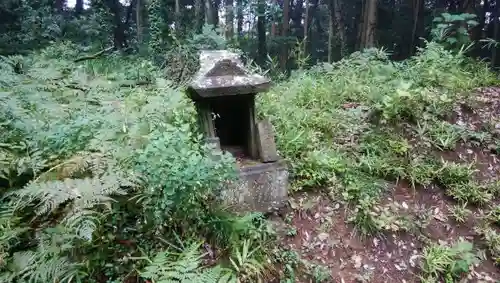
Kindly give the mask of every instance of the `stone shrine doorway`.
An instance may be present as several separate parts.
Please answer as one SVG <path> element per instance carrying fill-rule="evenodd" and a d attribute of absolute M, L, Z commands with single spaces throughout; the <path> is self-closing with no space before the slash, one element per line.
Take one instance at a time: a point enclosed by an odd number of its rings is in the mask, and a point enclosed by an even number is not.
<path fill-rule="evenodd" d="M 240 158 L 249 158 L 251 155 L 249 142 L 250 140 L 250 134 L 247 125 L 250 125 L 250 117 L 248 107 L 250 96 L 227 96 L 223 97 L 210 98 L 208 102 L 210 108 L 213 112 L 212 117 L 214 120 L 215 135 L 219 138 L 221 149 L 227 151 Z"/>

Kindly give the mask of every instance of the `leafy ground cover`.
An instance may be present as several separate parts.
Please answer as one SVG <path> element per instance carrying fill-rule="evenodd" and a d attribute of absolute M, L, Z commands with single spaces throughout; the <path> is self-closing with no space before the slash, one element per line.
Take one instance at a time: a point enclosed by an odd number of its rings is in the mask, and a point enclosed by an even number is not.
<path fill-rule="evenodd" d="M 499 278 L 500 232 L 496 216 L 500 202 L 498 151 L 498 117 L 500 88 L 483 86 L 496 85 L 496 78 L 480 63 L 468 61 L 461 53 L 453 54 L 432 43 L 415 57 L 402 63 L 389 62 L 383 52 L 376 50 L 356 54 L 331 66 L 323 66 L 305 73 L 299 73 L 261 100 L 260 108 L 273 122 L 277 129 L 280 152 L 290 159 L 297 193 L 291 199 L 289 209 L 273 220 L 282 238 L 281 259 L 284 266 L 282 276 L 291 282 L 497 282 Z M 291 272 L 297 268 L 303 272 Z"/>
<path fill-rule="evenodd" d="M 259 115 L 268 117 L 276 128 L 278 148 L 289 164 L 293 183 L 289 208 L 267 218 L 260 214 L 235 215 L 217 199 L 224 184 L 235 177 L 235 158 L 203 146 L 197 130 L 193 106 L 180 87 L 162 78 L 170 71 L 159 69 L 148 61 L 132 57 L 115 56 L 77 63 L 71 60 L 81 55 L 73 45 L 55 45 L 30 56 L 2 58 L 0 82 L 0 155 L 2 196 L 0 222 L 0 277 L 2 282 L 278 282 L 457 282 L 465 279 L 495 282 L 499 278 L 500 238 L 499 183 L 497 179 L 500 129 L 498 77 L 485 64 L 446 50 L 433 42 L 417 54 L 404 62 L 391 62 L 383 51 L 374 49 L 355 54 L 334 64 L 319 65 L 309 70 L 295 72 L 289 80 L 279 83 L 259 100 Z"/>

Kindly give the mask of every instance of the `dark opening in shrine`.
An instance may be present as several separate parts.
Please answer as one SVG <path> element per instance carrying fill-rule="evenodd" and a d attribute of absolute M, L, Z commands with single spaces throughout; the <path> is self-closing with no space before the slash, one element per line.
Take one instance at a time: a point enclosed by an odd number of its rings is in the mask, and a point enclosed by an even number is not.
<path fill-rule="evenodd" d="M 250 117 L 248 107 L 248 102 L 249 100 L 247 96 L 228 96 L 226 97 L 221 97 L 211 98 L 208 102 L 213 113 L 215 133 L 218 138 L 219 138 L 221 149 L 226 150 L 239 157 L 250 156 L 249 141 L 249 133 L 248 128 L 250 124 Z"/>

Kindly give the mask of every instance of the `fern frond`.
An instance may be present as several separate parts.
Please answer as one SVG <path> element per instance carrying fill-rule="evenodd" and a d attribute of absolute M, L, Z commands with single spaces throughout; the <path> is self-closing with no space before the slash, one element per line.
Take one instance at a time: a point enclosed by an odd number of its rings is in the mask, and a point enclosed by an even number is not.
<path fill-rule="evenodd" d="M 67 160 L 66 160 L 54 166 L 38 177 L 37 181 L 47 181 L 51 180 L 52 173 L 55 173 L 57 179 L 61 180 L 67 178 L 74 178 L 78 174 L 82 174 L 89 173 L 93 176 L 99 176 L 105 173 L 106 170 L 110 161 L 110 159 L 102 153 L 98 152 L 79 152 Z"/>
<path fill-rule="evenodd" d="M 101 222 L 102 214 L 95 212 L 97 211 L 82 209 L 84 210 L 74 210 L 69 213 L 61 222 L 64 226 L 74 230 L 79 237 L 88 241 L 92 240 L 92 236 L 94 232 L 97 228 Z"/>
<path fill-rule="evenodd" d="M 48 61 L 40 61 L 42 62 L 37 62 L 27 71 L 26 75 L 31 78 L 36 80 L 43 81 L 57 80 L 63 77 L 61 70 L 58 69 L 55 64 L 51 64 L 50 65 Z"/>
<path fill-rule="evenodd" d="M 199 275 L 199 282 L 205 282 L 226 283 L 235 283 L 239 281 L 232 270 L 219 266 L 215 266 L 215 267 L 204 269 Z"/>
<path fill-rule="evenodd" d="M 37 258 L 37 253 L 33 251 L 25 251 L 27 252 L 22 252 L 14 253 L 13 257 L 13 261 L 10 268 L 13 272 L 15 274 L 24 274 L 29 272 L 29 270 L 33 269 L 35 264 L 36 264 Z"/>
<path fill-rule="evenodd" d="M 11 246 L 13 241 L 17 239 L 19 235 L 30 229 L 26 227 L 22 227 L 18 225 L 21 219 L 15 216 L 13 207 L 9 206 L 0 208 L 0 264 L 2 261 L 2 257 L 1 253 L 8 250 Z"/>
<path fill-rule="evenodd" d="M 236 279 L 231 270 L 220 267 L 208 268 L 203 268 L 201 265 L 202 256 L 200 252 L 201 243 L 194 243 L 186 248 L 178 257 L 168 251 L 161 252 L 157 254 L 143 272 L 140 273 L 141 277 L 154 280 L 155 282 L 168 283 L 166 282 L 189 283 L 193 282 L 206 283 L 225 283 L 236 282 Z"/>
<path fill-rule="evenodd" d="M 14 265 L 13 267 L 17 276 L 25 282 L 33 283 L 52 282 L 68 282 L 79 274 L 79 266 L 65 257 L 57 257 L 57 256 L 49 258 L 43 257 L 41 253 L 29 252 L 24 252 L 22 253 L 14 254 Z"/>
<path fill-rule="evenodd" d="M 12 194 L 18 197 L 17 208 L 26 207 L 35 201 L 39 201 L 37 208 L 37 214 L 40 215 L 53 211 L 63 204 L 69 201 L 73 201 L 73 206 L 77 209 L 88 209 L 100 204 L 105 204 L 114 200 L 109 195 L 123 195 L 127 193 L 120 188 L 124 181 L 119 179 L 121 176 L 113 174 L 105 174 L 105 176 L 80 179 L 65 179 L 61 181 L 52 181 L 39 183 L 35 182 L 30 183 L 22 189 L 13 192 Z"/>

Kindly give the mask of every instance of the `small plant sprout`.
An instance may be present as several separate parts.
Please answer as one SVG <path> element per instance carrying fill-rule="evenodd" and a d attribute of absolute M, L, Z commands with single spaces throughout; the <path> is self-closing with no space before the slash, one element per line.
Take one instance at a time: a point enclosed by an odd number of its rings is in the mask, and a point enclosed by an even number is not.
<path fill-rule="evenodd" d="M 464 204 L 459 204 L 451 206 L 449 210 L 451 215 L 456 222 L 462 223 L 466 222 L 468 218 L 471 214 L 472 213 L 467 207 L 467 203 L 462 203 Z"/>

